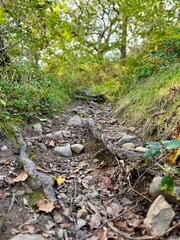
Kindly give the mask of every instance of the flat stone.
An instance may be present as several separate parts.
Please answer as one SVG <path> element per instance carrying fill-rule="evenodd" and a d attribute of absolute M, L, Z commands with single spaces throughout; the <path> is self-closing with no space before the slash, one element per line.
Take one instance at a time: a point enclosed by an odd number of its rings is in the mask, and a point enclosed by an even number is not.
<path fill-rule="evenodd" d="M 122 136 L 122 138 L 118 141 L 118 145 L 121 146 L 126 143 L 133 143 L 135 146 L 136 147 L 143 145 L 142 144 L 140 140 L 137 136 L 127 135 L 126 135 Z"/>
<path fill-rule="evenodd" d="M 128 130 L 132 132 L 133 132 L 137 129 L 136 128 L 131 126 L 127 128 L 129 129 Z"/>
<path fill-rule="evenodd" d="M 144 224 L 150 234 L 156 237 L 164 235 L 164 234 L 169 227 L 170 224 L 175 215 L 175 213 L 172 208 L 166 201 L 164 197 L 165 196 L 159 195 L 154 201 L 151 205 L 149 209 L 146 217 L 144 220 Z"/>
<path fill-rule="evenodd" d="M 76 127 L 81 126 L 82 126 L 82 121 L 80 116 L 78 115 L 76 115 L 72 117 L 68 120 L 67 125 L 70 126 Z"/>
<path fill-rule="evenodd" d="M 63 140 L 63 136 L 61 131 L 57 131 L 57 132 L 47 134 L 46 137 L 52 140 L 58 140 L 62 141 Z"/>
<path fill-rule="evenodd" d="M 47 240 L 45 238 L 38 234 L 19 234 L 14 237 L 9 240 Z"/>
<path fill-rule="evenodd" d="M 180 203 L 180 186 L 176 186 L 175 184 L 174 188 L 174 192 L 172 193 L 168 192 L 164 190 L 161 190 L 161 185 L 162 177 L 158 176 L 157 176 L 155 177 L 154 177 L 150 185 L 149 190 L 150 195 L 155 198 L 160 195 L 163 195 L 168 202 L 176 203 L 174 204 Z"/>
<path fill-rule="evenodd" d="M 122 147 L 129 150 L 134 150 L 135 149 L 135 145 L 133 143 L 129 142 L 130 143 L 126 143 L 122 144 Z"/>
<path fill-rule="evenodd" d="M 79 154 L 83 151 L 84 147 L 82 144 L 75 144 L 71 145 L 71 150 L 76 153 Z"/>
<path fill-rule="evenodd" d="M 47 148 L 44 143 L 38 143 L 38 146 L 43 150 L 47 150 Z"/>
<path fill-rule="evenodd" d="M 1 147 L 1 151 L 7 151 L 8 149 L 9 148 L 5 145 Z"/>
<path fill-rule="evenodd" d="M 78 219 L 77 220 L 77 229 L 80 229 L 86 225 L 87 223 L 84 219 L 80 218 Z"/>
<path fill-rule="evenodd" d="M 58 146 L 54 148 L 54 151 L 60 154 L 61 156 L 66 157 L 72 157 L 72 153 L 71 149 L 70 144 L 66 144 L 65 146 L 61 146 L 61 147 Z"/>
<path fill-rule="evenodd" d="M 37 123 L 33 125 L 32 126 L 35 132 L 39 133 L 40 134 L 44 133 L 43 132 L 42 126 L 41 123 Z"/>
<path fill-rule="evenodd" d="M 139 152 L 145 152 L 149 149 L 142 147 L 136 147 L 136 149 L 135 150 Z"/>

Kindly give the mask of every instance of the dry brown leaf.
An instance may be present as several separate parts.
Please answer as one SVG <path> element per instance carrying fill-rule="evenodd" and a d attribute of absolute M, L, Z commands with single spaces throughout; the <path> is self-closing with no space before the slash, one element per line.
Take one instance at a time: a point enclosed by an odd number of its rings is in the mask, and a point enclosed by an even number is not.
<path fill-rule="evenodd" d="M 28 224 L 24 226 L 24 230 L 28 233 L 33 233 L 31 234 L 35 233 L 35 228 L 32 224 Z"/>
<path fill-rule="evenodd" d="M 89 224 L 91 229 L 96 229 L 100 226 L 102 218 L 100 215 L 101 214 L 94 214 L 91 216 L 91 220 Z"/>
<path fill-rule="evenodd" d="M 115 226 L 119 227 L 121 229 L 126 232 L 132 232 L 133 231 L 133 227 L 129 227 L 126 221 L 116 221 L 118 222 L 114 222 Z"/>
<path fill-rule="evenodd" d="M 88 214 L 87 210 L 84 208 L 82 208 L 78 210 L 77 214 L 77 218 L 83 218 L 87 216 Z"/>
<path fill-rule="evenodd" d="M 47 213 L 52 212 L 52 211 L 54 208 L 54 203 L 51 201 L 47 199 L 41 199 L 37 201 L 36 204 L 39 209 L 39 210 L 43 211 Z"/>
<path fill-rule="evenodd" d="M 99 181 L 99 182 L 98 186 L 102 189 L 112 189 L 112 184 L 111 179 L 107 176 L 103 176 Z"/>
<path fill-rule="evenodd" d="M 13 228 L 12 230 L 11 228 L 11 234 L 14 235 L 15 235 L 21 232 L 21 231 Z"/>
<path fill-rule="evenodd" d="M 119 204 L 115 203 L 111 203 L 109 207 L 107 207 L 107 215 L 110 217 L 117 217 L 122 209 L 122 208 Z"/>
<path fill-rule="evenodd" d="M 14 180 L 13 178 L 13 183 L 17 182 L 21 182 L 25 181 L 28 177 L 28 173 L 26 171 L 22 171 L 24 172 L 21 172 L 19 176 L 17 176 Z"/>

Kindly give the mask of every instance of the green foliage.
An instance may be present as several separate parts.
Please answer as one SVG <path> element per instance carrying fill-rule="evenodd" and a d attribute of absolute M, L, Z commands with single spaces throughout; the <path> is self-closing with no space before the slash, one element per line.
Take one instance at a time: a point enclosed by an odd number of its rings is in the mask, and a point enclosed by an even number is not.
<path fill-rule="evenodd" d="M 161 183 L 161 190 L 165 190 L 169 192 L 173 192 L 174 190 L 174 178 L 170 175 L 165 175 L 167 176 L 163 176 Z"/>

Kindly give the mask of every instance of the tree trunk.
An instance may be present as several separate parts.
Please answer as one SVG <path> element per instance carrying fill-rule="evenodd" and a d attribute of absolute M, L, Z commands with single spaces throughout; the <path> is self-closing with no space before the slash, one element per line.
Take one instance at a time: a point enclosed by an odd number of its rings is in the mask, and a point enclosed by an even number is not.
<path fill-rule="evenodd" d="M 120 30 L 122 30 L 122 34 L 121 38 L 122 38 L 120 50 L 121 55 L 121 59 L 124 59 L 126 57 L 127 51 L 127 30 L 128 22 L 128 18 L 126 15 L 123 19 L 122 25 L 122 29 Z"/>

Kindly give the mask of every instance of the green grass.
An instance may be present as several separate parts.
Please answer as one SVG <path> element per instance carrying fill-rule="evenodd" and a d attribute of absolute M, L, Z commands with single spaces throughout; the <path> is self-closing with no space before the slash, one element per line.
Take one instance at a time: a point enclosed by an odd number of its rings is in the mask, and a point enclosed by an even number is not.
<path fill-rule="evenodd" d="M 120 94 L 119 99 L 116 106 L 115 113 L 120 119 L 127 119 L 129 125 L 134 125 L 141 130 L 141 134 L 146 138 L 153 138 L 155 134 L 160 137 L 167 137 L 171 133 L 177 122 L 180 118 L 180 69 L 179 65 L 175 65 L 165 71 L 160 71 L 156 74 L 151 77 L 147 78 L 143 83 L 132 83 L 131 90 L 128 92 Z"/>

